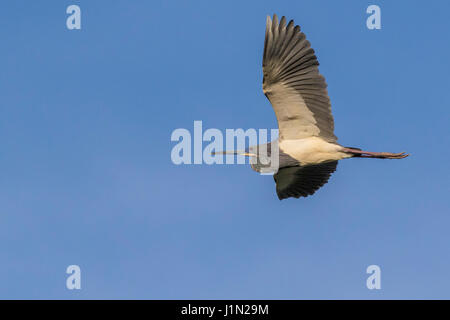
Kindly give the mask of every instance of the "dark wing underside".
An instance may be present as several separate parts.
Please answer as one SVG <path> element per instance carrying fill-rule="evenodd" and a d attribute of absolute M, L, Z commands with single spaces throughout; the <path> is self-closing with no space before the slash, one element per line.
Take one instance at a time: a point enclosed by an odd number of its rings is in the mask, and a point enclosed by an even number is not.
<path fill-rule="evenodd" d="M 331 175 L 336 169 L 338 161 L 333 161 L 315 165 L 288 167 L 282 168 L 273 176 L 276 183 L 276 191 L 280 200 L 291 197 L 299 198 L 300 197 L 306 197 L 313 194 L 326 183 Z"/>
<path fill-rule="evenodd" d="M 327 91 L 327 85 L 324 78 L 319 72 L 318 67 L 319 63 L 312 48 L 299 26 L 295 26 L 292 20 L 287 24 L 284 16 L 279 23 L 275 14 L 272 20 L 267 17 L 263 63 L 263 91 L 273 106 L 278 122 L 280 140 L 287 139 L 300 139 L 313 136 L 318 136 L 329 142 L 336 142 L 337 138 L 334 134 L 334 123 L 331 111 L 331 106 Z"/>

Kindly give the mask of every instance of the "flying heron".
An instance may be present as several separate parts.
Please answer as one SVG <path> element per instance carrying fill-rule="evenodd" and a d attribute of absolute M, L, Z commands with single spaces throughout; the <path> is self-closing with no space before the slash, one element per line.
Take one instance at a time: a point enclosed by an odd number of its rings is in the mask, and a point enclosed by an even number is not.
<path fill-rule="evenodd" d="M 269 15 L 267 18 L 263 59 L 263 92 L 270 102 L 275 112 L 279 129 L 279 136 L 277 140 L 264 145 L 250 147 L 243 151 L 226 151 L 221 154 L 232 154 L 253 157 L 252 168 L 256 171 L 261 171 L 262 167 L 259 160 L 261 156 L 259 150 L 263 148 L 269 157 L 276 147 L 278 151 L 278 166 L 274 177 L 277 195 L 280 200 L 291 197 L 299 198 L 314 194 L 316 190 L 326 184 L 330 176 L 336 169 L 338 160 L 355 157 L 364 158 L 399 159 L 407 157 L 407 153 L 371 152 L 351 147 L 345 147 L 337 143 L 337 138 L 334 134 L 334 123 L 325 79 L 319 72 L 318 68 L 319 64 L 313 49 L 298 25 L 294 26 L 293 19 L 287 25 L 284 15 L 279 22 L 275 14 L 272 21 Z"/>

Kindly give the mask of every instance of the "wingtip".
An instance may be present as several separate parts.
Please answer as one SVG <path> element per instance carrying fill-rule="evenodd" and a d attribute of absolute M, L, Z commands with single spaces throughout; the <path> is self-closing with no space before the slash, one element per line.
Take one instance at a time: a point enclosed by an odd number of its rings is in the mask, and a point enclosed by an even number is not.
<path fill-rule="evenodd" d="M 280 21 L 278 18 L 278 15 L 274 13 L 272 16 L 268 15 L 267 16 L 266 21 L 268 24 L 272 24 L 272 23 L 276 25 L 280 24 L 279 23 L 279 21 L 282 22 L 284 18 L 284 22 L 286 19 L 283 15 Z"/>
<path fill-rule="evenodd" d="M 279 22 L 278 17 L 275 13 L 273 16 L 273 24 L 276 26 L 278 26 Z"/>
<path fill-rule="evenodd" d="M 266 22 L 268 25 L 272 25 L 273 24 L 277 26 L 280 25 L 283 27 L 287 25 L 287 20 L 285 16 L 281 16 L 281 19 L 279 19 L 277 14 L 274 13 L 272 16 L 268 15 L 266 17 Z M 291 19 L 289 23 L 295 23 Z"/>
<path fill-rule="evenodd" d="M 282 16 L 280 22 L 280 26 L 281 28 L 285 28 L 286 26 L 286 17 L 284 16 Z"/>

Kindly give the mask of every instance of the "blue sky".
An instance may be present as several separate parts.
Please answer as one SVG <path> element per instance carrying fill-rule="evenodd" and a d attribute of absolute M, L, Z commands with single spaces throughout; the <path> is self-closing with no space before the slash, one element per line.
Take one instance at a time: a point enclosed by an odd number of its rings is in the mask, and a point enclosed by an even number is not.
<path fill-rule="evenodd" d="M 0 82 L 0 298 L 49 299 L 134 299 L 353 299 L 449 298 L 450 271 L 449 148 L 449 129 L 450 49 L 447 1 L 224 1 L 20 1 L 3 1 L 0 7 L 0 36 L 2 40 Z M 278 201 L 272 177 L 259 175 L 244 165 L 173 165 L 170 158 L 172 130 L 180 127 L 192 130 L 194 120 L 202 120 L 204 128 L 276 128 L 276 118 L 262 91 L 262 55 L 266 14 L 285 15 L 301 26 L 321 62 L 320 71 L 327 79 L 339 143 L 375 151 L 409 151 L 412 156 L 402 161 L 357 159 L 343 160 L 328 184 L 312 197 Z M 82 7 L 82 30 L 66 29 L 66 8 L 73 3 Z M 65 285 L 67 265 L 80 265 L 82 274 L 82 290 L 68 290 Z M 381 6 L 382 30 L 366 29 L 366 7 L 372 3 Z M 373 264 L 381 266 L 382 290 L 366 289 L 366 267 Z"/>

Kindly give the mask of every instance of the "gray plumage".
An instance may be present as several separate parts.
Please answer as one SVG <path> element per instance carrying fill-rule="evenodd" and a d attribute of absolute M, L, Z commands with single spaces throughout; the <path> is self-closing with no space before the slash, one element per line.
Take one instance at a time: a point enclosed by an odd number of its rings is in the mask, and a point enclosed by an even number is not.
<path fill-rule="evenodd" d="M 331 111 L 331 106 L 327 91 L 327 85 L 324 78 L 319 72 L 318 67 L 319 63 L 312 48 L 304 33 L 300 31 L 300 26 L 295 26 L 292 20 L 287 24 L 284 16 L 278 24 L 278 18 L 274 14 L 273 21 L 267 17 L 263 63 L 263 90 L 266 96 L 270 101 L 275 111 L 278 122 L 280 139 L 299 139 L 314 136 L 318 136 L 329 142 L 336 142 L 337 138 L 334 134 L 334 123 Z"/>
<path fill-rule="evenodd" d="M 337 139 L 334 133 L 334 123 L 331 111 L 331 106 L 327 91 L 327 85 L 324 78 L 318 71 L 319 63 L 309 42 L 299 26 L 295 26 L 292 20 L 287 24 L 284 16 L 279 22 L 275 14 L 272 20 L 267 16 L 263 62 L 263 92 L 272 104 L 277 118 L 279 130 L 279 140 L 303 139 L 313 136 L 320 137 L 333 144 Z M 305 197 L 312 194 L 329 180 L 330 174 L 336 170 L 337 161 L 327 162 L 320 164 L 304 166 L 298 160 L 279 149 L 279 170 L 274 176 L 277 194 L 280 200 L 290 197 Z M 251 167 L 257 171 L 261 171 L 262 166 L 258 160 Z M 268 144 L 268 154 L 270 157 L 270 148 L 272 144 Z M 257 150 L 251 150 L 258 154 Z"/>

